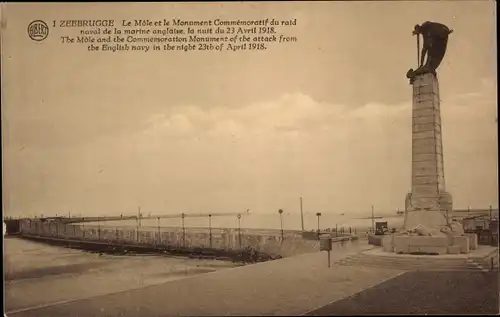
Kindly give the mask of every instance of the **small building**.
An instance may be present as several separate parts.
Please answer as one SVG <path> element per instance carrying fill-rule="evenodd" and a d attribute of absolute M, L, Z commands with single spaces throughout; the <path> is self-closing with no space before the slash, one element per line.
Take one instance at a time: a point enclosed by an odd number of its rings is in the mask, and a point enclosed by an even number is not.
<path fill-rule="evenodd" d="M 465 232 L 475 232 L 479 230 L 489 230 L 490 228 L 490 218 L 485 216 L 471 216 L 473 217 L 468 217 L 463 219 L 462 222 L 463 227 Z"/>
<path fill-rule="evenodd" d="M 487 216 L 476 216 L 472 217 L 463 218 L 462 222 L 465 233 L 476 233 L 478 237 L 478 243 L 481 245 L 498 245 L 498 231 L 499 223 L 497 218 L 491 218 L 491 219 Z"/>
<path fill-rule="evenodd" d="M 5 219 L 4 222 L 4 235 L 12 235 L 20 233 L 20 220 L 18 219 Z"/>

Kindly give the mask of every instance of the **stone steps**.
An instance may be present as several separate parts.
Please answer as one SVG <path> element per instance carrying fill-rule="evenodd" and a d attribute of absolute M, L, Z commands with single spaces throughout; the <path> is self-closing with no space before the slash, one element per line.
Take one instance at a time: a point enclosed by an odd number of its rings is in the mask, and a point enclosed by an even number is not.
<path fill-rule="evenodd" d="M 461 267 L 484 266 L 479 263 L 475 262 L 465 262 L 467 261 L 452 263 L 428 262 L 421 262 L 417 261 L 413 262 L 396 262 L 380 261 L 369 259 L 348 259 L 339 263 L 353 264 L 374 265 L 396 267 Z"/>
<path fill-rule="evenodd" d="M 489 269 L 493 267 L 493 268 L 498 270 L 499 268 L 499 258 L 498 253 L 497 255 L 496 252 L 494 254 L 490 254 L 490 255 L 484 258 L 480 259 L 476 259 L 475 261 L 482 266 Z"/>
<path fill-rule="evenodd" d="M 488 271 L 490 267 L 483 264 L 482 261 L 478 261 L 473 259 L 463 258 L 446 259 L 440 258 L 433 259 L 425 258 L 409 257 L 383 256 L 377 256 L 362 254 L 356 254 L 358 255 L 350 256 L 334 263 L 335 265 L 351 266 L 379 267 L 413 271 Z"/>

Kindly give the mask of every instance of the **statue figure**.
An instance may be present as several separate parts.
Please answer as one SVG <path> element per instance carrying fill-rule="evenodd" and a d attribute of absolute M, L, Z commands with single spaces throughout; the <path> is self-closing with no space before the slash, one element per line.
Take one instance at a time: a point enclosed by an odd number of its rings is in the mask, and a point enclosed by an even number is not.
<path fill-rule="evenodd" d="M 412 34 L 417 36 L 417 44 L 419 47 L 419 35 L 421 34 L 423 38 L 423 45 L 419 62 L 419 67 L 415 70 L 411 69 L 406 73 L 411 82 L 416 75 L 427 73 L 431 73 L 436 74 L 436 70 L 442 61 L 446 51 L 449 34 L 453 32 L 446 26 L 440 23 L 427 21 L 421 25 L 416 25 Z M 425 57 L 427 57 L 426 63 L 424 64 Z"/>

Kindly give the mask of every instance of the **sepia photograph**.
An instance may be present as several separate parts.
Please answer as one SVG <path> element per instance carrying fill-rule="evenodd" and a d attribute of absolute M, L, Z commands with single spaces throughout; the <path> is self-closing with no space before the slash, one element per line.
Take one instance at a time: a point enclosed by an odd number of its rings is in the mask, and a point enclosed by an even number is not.
<path fill-rule="evenodd" d="M 3 303 L 5 317 L 311 316 L 500 314 L 496 1 L 428 1 L 403 1 L 79 2 L 41 3 L 4 2 L 0 3 Z"/>

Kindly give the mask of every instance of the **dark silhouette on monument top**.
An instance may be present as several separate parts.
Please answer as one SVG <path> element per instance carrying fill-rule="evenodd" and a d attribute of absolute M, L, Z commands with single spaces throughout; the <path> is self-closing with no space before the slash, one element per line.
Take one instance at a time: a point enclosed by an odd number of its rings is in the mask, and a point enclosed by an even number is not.
<path fill-rule="evenodd" d="M 418 53 L 420 53 L 419 36 L 421 34 L 423 38 L 423 45 L 419 60 L 418 68 L 415 70 L 411 69 L 408 71 L 406 76 L 410 79 L 410 83 L 412 83 L 415 77 L 422 74 L 429 73 L 436 75 L 436 69 L 438 68 L 442 61 L 446 52 L 447 45 L 449 34 L 453 33 L 447 26 L 440 23 L 427 21 L 421 25 L 416 25 L 412 34 L 417 36 L 417 41 Z M 425 64 L 424 63 L 425 57 L 427 57 Z"/>

